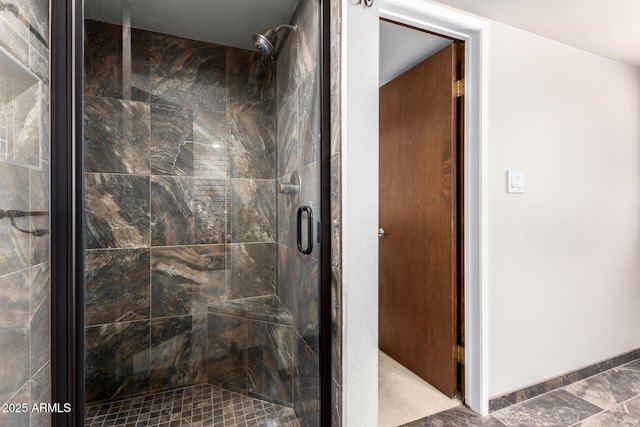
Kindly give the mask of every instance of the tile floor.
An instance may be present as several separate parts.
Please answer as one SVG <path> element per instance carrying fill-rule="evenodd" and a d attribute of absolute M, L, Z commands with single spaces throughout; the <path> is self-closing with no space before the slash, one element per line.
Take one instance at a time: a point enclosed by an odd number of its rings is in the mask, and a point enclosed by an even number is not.
<path fill-rule="evenodd" d="M 403 425 L 407 427 L 569 427 L 623 427 L 640 426 L 640 359 L 626 364 L 567 386 L 495 412 L 488 416 L 482 418 L 463 406 L 461 406 Z"/>
<path fill-rule="evenodd" d="M 640 359 L 626 364 L 559 389 L 495 412 L 486 417 L 479 416 L 462 405 L 402 425 L 406 427 L 607 427 L 640 427 Z M 259 427 L 300 427 L 292 409 L 251 398 L 210 385 L 198 385 L 191 387 L 91 406 L 86 411 L 86 427 L 210 427 L 254 426 Z"/>
<path fill-rule="evenodd" d="M 210 385 L 205 384 L 107 403 L 87 407 L 85 427 L 213 427 L 233 427 L 237 426 L 250 427 L 300 427 L 292 408 L 282 406 L 255 399 Z"/>

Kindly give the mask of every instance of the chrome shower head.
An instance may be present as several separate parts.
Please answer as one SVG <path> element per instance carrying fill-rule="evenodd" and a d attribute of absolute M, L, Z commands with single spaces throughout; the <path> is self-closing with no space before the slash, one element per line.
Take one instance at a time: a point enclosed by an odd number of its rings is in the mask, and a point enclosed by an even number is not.
<path fill-rule="evenodd" d="M 281 24 L 274 29 L 272 28 L 267 28 L 260 32 L 261 33 L 254 34 L 253 38 L 254 44 L 256 48 L 262 55 L 270 57 L 275 54 L 275 48 L 277 40 L 277 32 L 284 28 L 289 28 L 295 31 L 298 26 L 293 26 L 286 24 Z"/>
<path fill-rule="evenodd" d="M 275 46 L 277 39 L 277 34 L 274 29 L 268 28 L 257 34 L 254 34 L 253 39 L 255 47 L 262 55 L 269 56 L 273 56 L 275 50 Z"/>

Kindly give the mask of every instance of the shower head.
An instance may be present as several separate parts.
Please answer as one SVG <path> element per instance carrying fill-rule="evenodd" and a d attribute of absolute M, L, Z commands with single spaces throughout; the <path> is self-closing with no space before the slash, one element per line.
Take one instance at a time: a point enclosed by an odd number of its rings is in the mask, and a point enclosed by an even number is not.
<path fill-rule="evenodd" d="M 263 55 L 270 57 L 274 55 L 275 51 L 275 47 L 277 40 L 277 32 L 284 28 L 289 28 L 295 31 L 298 26 L 294 26 L 286 24 L 282 24 L 274 28 L 267 28 L 260 32 L 261 33 L 254 34 L 253 38 L 254 44 L 257 50 Z"/>

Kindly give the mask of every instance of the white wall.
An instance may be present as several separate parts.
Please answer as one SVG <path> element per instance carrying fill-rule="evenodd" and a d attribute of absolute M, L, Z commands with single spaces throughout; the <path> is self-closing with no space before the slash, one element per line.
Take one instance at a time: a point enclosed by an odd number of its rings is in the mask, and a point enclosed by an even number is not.
<path fill-rule="evenodd" d="M 343 338 L 343 426 L 376 426 L 378 406 L 377 369 L 378 325 L 377 320 L 378 236 L 378 181 L 378 75 L 379 40 L 378 31 L 378 2 L 368 9 L 352 4 L 348 1 L 342 1 L 343 12 L 342 49 L 342 192 Z"/>
<path fill-rule="evenodd" d="M 640 157 L 640 71 L 588 53 L 497 23 L 491 23 L 489 33 L 489 261 L 489 395 L 495 396 L 521 388 L 616 355 L 640 347 Z M 342 76 L 343 146 L 343 226 L 344 346 L 343 425 L 376 425 L 377 405 L 377 312 L 377 229 L 378 35 L 377 11 L 343 2 Z M 525 171 L 525 195 L 506 194 L 506 171 L 509 167 Z"/>
<path fill-rule="evenodd" d="M 489 254 L 490 396 L 497 396 L 640 347 L 640 181 L 640 70 L 492 21 L 490 25 L 489 148 Z M 506 194 L 506 169 L 519 169 L 525 172 L 525 195 Z"/>

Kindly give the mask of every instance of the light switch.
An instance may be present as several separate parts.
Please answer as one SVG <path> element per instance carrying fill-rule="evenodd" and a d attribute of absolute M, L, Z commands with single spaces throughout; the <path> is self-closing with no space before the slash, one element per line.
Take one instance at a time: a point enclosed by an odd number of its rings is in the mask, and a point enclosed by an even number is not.
<path fill-rule="evenodd" d="M 507 193 L 524 193 L 524 176 L 522 171 L 508 170 L 507 173 Z"/>

